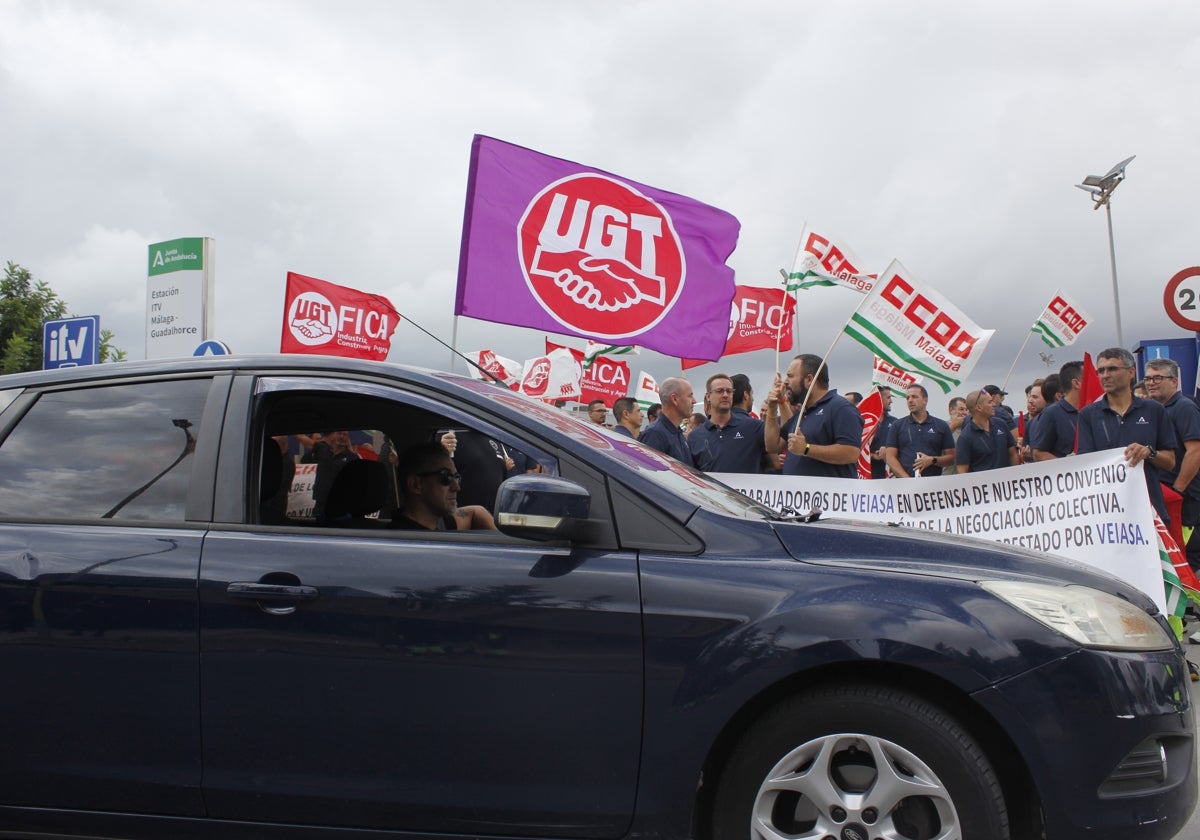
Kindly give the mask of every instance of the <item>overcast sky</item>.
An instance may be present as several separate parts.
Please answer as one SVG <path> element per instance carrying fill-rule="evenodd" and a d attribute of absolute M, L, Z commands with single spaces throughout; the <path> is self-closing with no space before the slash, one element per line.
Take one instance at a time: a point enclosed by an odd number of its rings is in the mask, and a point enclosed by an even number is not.
<path fill-rule="evenodd" d="M 1077 346 L 1053 353 L 1057 365 L 1116 343 L 1106 218 L 1074 184 L 1136 154 L 1112 205 L 1125 343 L 1189 335 L 1166 318 L 1161 293 L 1175 271 L 1200 263 L 1200 225 L 1191 205 L 1200 177 L 1200 4 L 1177 2 L 746 2 L 271 2 L 0 2 L 0 260 L 19 262 L 55 289 L 75 314 L 97 314 L 133 359 L 145 357 L 147 245 L 189 235 L 216 239 L 215 334 L 238 352 L 278 352 L 286 271 L 294 271 L 388 296 L 404 316 L 449 342 L 471 136 L 486 134 L 705 201 L 739 217 L 742 235 L 730 262 L 740 284 L 770 285 L 791 263 L 805 222 L 848 242 L 873 272 L 897 257 L 917 278 L 937 288 L 995 336 L 970 381 L 972 387 L 1002 381 L 1036 317 L 1057 287 L 1084 303 L 1094 320 Z M 813 289 L 800 296 L 801 352 L 824 353 L 859 299 L 847 289 Z M 543 332 L 459 319 L 458 346 L 523 359 L 542 353 Z M 406 322 L 395 333 L 391 360 L 446 368 L 450 354 Z M 835 388 L 864 390 L 870 379 L 869 351 L 843 338 L 830 360 Z M 749 372 L 762 395 L 774 366 L 774 353 L 758 351 L 693 370 L 696 385 L 716 369 Z M 1036 337 L 1018 360 L 1010 392 L 1046 372 Z M 673 359 L 646 352 L 632 363 L 661 379 L 679 371 Z"/>

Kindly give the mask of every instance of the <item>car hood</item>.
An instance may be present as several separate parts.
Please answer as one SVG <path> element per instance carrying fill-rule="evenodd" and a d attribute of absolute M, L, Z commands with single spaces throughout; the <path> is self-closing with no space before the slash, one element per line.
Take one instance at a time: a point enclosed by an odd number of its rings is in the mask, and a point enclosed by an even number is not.
<path fill-rule="evenodd" d="M 774 527 L 786 550 L 797 560 L 815 564 L 975 581 L 986 580 L 1022 580 L 1063 585 L 1070 584 L 1089 586 L 1124 598 L 1153 613 L 1158 611 L 1155 602 L 1138 589 L 1102 571 L 1056 555 L 1043 554 L 1019 547 L 980 539 L 907 527 L 845 520 L 827 519 L 809 523 L 775 523 Z"/>

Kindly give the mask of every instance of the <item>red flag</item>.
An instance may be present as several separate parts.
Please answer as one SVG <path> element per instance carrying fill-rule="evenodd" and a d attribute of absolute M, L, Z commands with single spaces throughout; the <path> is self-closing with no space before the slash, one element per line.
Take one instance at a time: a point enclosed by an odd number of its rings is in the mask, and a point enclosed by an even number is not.
<path fill-rule="evenodd" d="M 582 372 L 579 401 L 585 403 L 600 398 L 608 408 L 612 408 L 615 400 L 628 395 L 630 379 L 629 367 L 627 362 L 604 356 L 597 356 L 591 365 Z M 559 349 L 568 349 L 576 361 L 582 366 L 586 354 L 582 351 L 556 344 L 545 338 L 546 353 Z"/>
<path fill-rule="evenodd" d="M 858 478 L 863 479 L 872 479 L 871 455 L 873 438 L 883 414 L 883 402 L 879 390 L 875 389 L 859 403 L 857 407 L 864 419 L 864 424 L 862 432 L 862 443 L 858 463 Z"/>
<path fill-rule="evenodd" d="M 390 349 L 391 336 L 400 319 L 400 314 L 385 297 L 338 285 L 315 278 L 288 272 L 280 353 L 321 354 L 375 360 L 385 360 Z"/>
<path fill-rule="evenodd" d="M 730 327 L 721 357 L 763 349 L 775 349 L 778 341 L 780 351 L 790 351 L 792 347 L 792 328 L 795 305 L 795 299 L 779 288 L 744 286 L 738 285 L 731 306 Z M 684 370 L 707 363 L 705 359 L 681 359 L 681 365 Z"/>
<path fill-rule="evenodd" d="M 1103 397 L 1105 393 L 1090 354 L 1084 352 L 1083 367 L 1081 378 L 1080 408 L 1090 404 Z"/>

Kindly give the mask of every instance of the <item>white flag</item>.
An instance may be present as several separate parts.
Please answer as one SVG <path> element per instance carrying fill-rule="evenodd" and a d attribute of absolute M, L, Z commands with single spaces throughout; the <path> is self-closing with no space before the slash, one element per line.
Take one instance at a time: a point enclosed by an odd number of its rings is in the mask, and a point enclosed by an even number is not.
<path fill-rule="evenodd" d="M 1063 347 L 1074 343 L 1092 318 L 1072 301 L 1068 299 L 1062 291 L 1058 290 L 1030 330 L 1036 334 L 1049 346 L 1053 348 Z"/>
<path fill-rule="evenodd" d="M 893 260 L 844 328 L 844 332 L 896 367 L 921 375 L 936 383 L 946 394 L 956 388 L 976 365 L 994 331 L 982 329 L 935 289 L 919 282 L 897 261 Z"/>
<path fill-rule="evenodd" d="M 521 364 L 515 361 L 499 355 L 490 350 L 481 350 L 465 354 L 468 358 L 476 362 L 483 370 L 502 381 L 505 385 L 515 389 L 519 384 L 522 378 L 523 369 Z M 474 379 L 484 379 L 483 375 L 475 366 L 468 366 L 468 374 Z"/>
<path fill-rule="evenodd" d="M 915 384 L 922 384 L 924 378 L 895 366 L 878 356 L 874 357 L 872 384 L 890 389 L 895 395 L 903 397 L 908 387 Z"/>
<path fill-rule="evenodd" d="M 812 231 L 805 225 L 801 234 L 801 241 L 795 264 L 786 279 L 786 289 L 791 291 L 819 286 L 843 286 L 865 294 L 871 291 L 876 275 L 862 273 L 862 264 L 845 243 Z"/>
<path fill-rule="evenodd" d="M 635 391 L 633 395 L 635 399 L 643 409 L 646 409 L 654 403 L 659 402 L 658 389 L 658 385 L 654 378 L 645 372 L 639 372 Z"/>
<path fill-rule="evenodd" d="M 580 382 L 582 375 L 582 368 L 568 348 L 558 348 L 543 356 L 525 361 L 524 367 L 525 373 L 520 386 L 521 393 L 550 402 L 568 399 L 578 399 L 581 394 Z"/>

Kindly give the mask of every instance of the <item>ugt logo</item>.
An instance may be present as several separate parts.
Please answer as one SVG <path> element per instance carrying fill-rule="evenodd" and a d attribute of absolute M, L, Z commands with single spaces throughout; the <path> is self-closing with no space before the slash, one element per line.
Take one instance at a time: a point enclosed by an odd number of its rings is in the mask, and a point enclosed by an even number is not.
<path fill-rule="evenodd" d="M 324 296 L 316 292 L 308 291 L 299 295 L 294 299 L 290 308 L 287 321 L 292 337 L 298 342 L 307 346 L 315 346 L 325 344 L 333 339 L 335 318 L 333 304 Z"/>
<path fill-rule="evenodd" d="M 546 186 L 531 202 L 520 220 L 518 236 L 522 267 L 528 286 L 539 303 L 552 318 L 572 330 L 607 339 L 637 335 L 656 325 L 673 308 L 685 284 L 686 264 L 680 240 L 666 211 L 657 203 L 626 184 L 596 173 L 573 175 Z"/>

